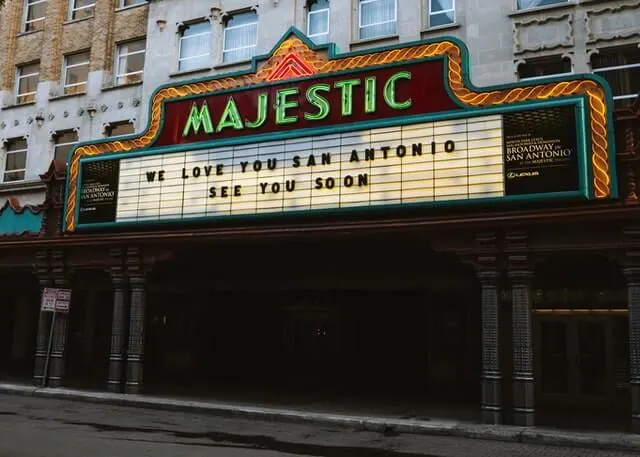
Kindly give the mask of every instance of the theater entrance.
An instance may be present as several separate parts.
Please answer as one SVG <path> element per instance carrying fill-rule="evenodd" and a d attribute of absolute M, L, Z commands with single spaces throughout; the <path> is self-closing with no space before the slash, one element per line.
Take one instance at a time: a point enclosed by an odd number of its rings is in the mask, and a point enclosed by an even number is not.
<path fill-rule="evenodd" d="M 537 373 L 538 399 L 542 403 L 558 406 L 569 406 L 573 409 L 589 408 L 608 409 L 617 404 L 624 405 L 625 379 L 628 368 L 628 347 L 625 343 L 628 339 L 627 316 L 564 316 L 546 317 L 536 319 L 536 333 L 538 353 L 537 362 Z"/>

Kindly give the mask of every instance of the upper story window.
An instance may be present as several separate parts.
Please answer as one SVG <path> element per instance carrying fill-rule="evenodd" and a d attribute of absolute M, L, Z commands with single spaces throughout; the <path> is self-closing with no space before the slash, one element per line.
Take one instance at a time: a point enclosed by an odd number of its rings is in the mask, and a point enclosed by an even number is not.
<path fill-rule="evenodd" d="M 118 0 L 118 7 L 122 8 L 139 4 L 146 3 L 147 3 L 147 0 Z"/>
<path fill-rule="evenodd" d="M 107 137 L 111 137 L 136 133 L 135 132 L 134 124 L 130 121 L 121 121 L 119 122 L 115 122 L 108 124 L 105 129 L 105 133 Z"/>
<path fill-rule="evenodd" d="M 429 27 L 436 27 L 455 23 L 456 19 L 455 10 L 455 0 L 429 0 L 429 19 L 428 23 Z"/>
<path fill-rule="evenodd" d="M 70 19 L 73 20 L 81 19 L 91 17 L 94 15 L 95 4 L 95 0 L 70 0 Z"/>
<path fill-rule="evenodd" d="M 47 5 L 47 0 L 25 0 L 24 11 L 24 18 L 23 31 L 25 32 L 38 30 L 42 30 L 44 27 L 44 23 Z"/>
<path fill-rule="evenodd" d="M 524 64 L 519 65 L 518 70 L 518 76 L 521 81 L 535 79 L 553 75 L 558 76 L 572 73 L 572 68 L 570 59 L 558 55 L 531 59 L 527 59 Z"/>
<path fill-rule="evenodd" d="M 18 104 L 31 102 L 35 101 L 36 92 L 39 81 L 40 62 L 30 64 L 17 67 L 16 94 L 16 101 Z"/>
<path fill-rule="evenodd" d="M 593 54 L 591 58 L 591 63 L 592 71 L 606 79 L 611 87 L 616 108 L 626 107 L 632 104 L 637 97 L 640 90 L 640 49 L 636 46 L 613 48 L 599 50 L 598 54 Z"/>
<path fill-rule="evenodd" d="M 372 38 L 396 34 L 397 10 L 396 0 L 360 0 L 359 5 L 359 38 L 362 39 Z"/>
<path fill-rule="evenodd" d="M 210 66 L 211 62 L 210 52 L 211 46 L 211 25 L 209 21 L 198 22 L 184 26 L 180 40 L 178 66 L 178 71 L 186 71 Z"/>
<path fill-rule="evenodd" d="M 551 5 L 556 4 L 568 3 L 569 0 L 517 0 L 517 9 L 521 10 Z"/>
<path fill-rule="evenodd" d="M 3 182 L 21 181 L 25 179 L 27 149 L 27 140 L 22 138 L 9 140 L 6 145 L 6 152 L 5 167 L 3 175 Z"/>
<path fill-rule="evenodd" d="M 258 18 L 256 12 L 251 11 L 234 15 L 227 20 L 224 31 L 223 58 L 223 62 L 230 62 L 244 60 L 251 58 L 254 54 L 257 43 L 257 30 Z"/>
<path fill-rule="evenodd" d="M 117 48 L 116 65 L 116 84 L 125 84 L 138 82 L 142 80 L 145 58 L 146 39 L 143 39 L 120 44 Z"/>
<path fill-rule="evenodd" d="M 73 94 L 85 92 L 88 78 L 90 56 L 89 52 L 79 53 L 65 56 L 63 73 L 64 83 L 64 94 Z"/>
<path fill-rule="evenodd" d="M 308 7 L 309 11 L 307 17 L 307 36 L 317 43 L 325 43 L 328 41 L 329 31 L 329 15 L 330 9 L 329 0 L 314 0 L 308 3 Z"/>
<path fill-rule="evenodd" d="M 54 137 L 54 160 L 67 160 L 68 154 L 76 143 L 78 142 L 78 133 L 74 130 L 69 130 L 67 131 L 57 132 Z"/>

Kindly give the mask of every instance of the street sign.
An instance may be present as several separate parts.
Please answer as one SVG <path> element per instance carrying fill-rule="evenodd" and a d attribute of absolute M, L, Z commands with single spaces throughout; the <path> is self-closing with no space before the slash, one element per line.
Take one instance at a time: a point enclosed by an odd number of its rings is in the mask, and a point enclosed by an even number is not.
<path fill-rule="evenodd" d="M 70 308 L 71 294 L 71 289 L 48 288 L 44 288 L 42 296 L 41 311 L 50 312 L 68 313 Z"/>

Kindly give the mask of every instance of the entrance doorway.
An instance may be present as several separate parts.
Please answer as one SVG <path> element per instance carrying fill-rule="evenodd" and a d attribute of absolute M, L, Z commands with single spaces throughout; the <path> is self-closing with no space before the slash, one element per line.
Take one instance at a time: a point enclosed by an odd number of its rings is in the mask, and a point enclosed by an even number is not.
<path fill-rule="evenodd" d="M 624 359 L 623 349 L 617 343 L 623 335 L 617 335 L 624 327 L 621 321 L 626 321 L 626 317 L 610 317 L 564 316 L 562 317 L 539 317 L 536 322 L 536 347 L 538 348 L 536 361 L 537 397 L 540 403 L 575 409 L 608 409 L 617 404 L 624 404 L 619 394 L 621 372 L 625 368 L 619 366 L 619 361 Z"/>

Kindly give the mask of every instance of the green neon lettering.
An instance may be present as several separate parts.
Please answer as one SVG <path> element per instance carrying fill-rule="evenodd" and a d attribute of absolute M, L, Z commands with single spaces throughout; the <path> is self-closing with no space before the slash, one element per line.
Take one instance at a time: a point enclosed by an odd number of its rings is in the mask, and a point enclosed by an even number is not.
<path fill-rule="evenodd" d="M 298 118 L 297 116 L 286 116 L 286 110 L 290 108 L 294 108 L 298 107 L 298 100 L 287 100 L 288 96 L 296 95 L 300 92 L 298 88 L 289 88 L 287 89 L 282 89 L 277 91 L 276 112 L 276 124 L 280 125 L 283 124 L 288 124 L 297 122 Z"/>
<path fill-rule="evenodd" d="M 314 114 L 312 113 L 305 113 L 304 118 L 308 120 L 320 120 L 326 118 L 330 112 L 330 105 L 327 99 L 317 94 L 318 91 L 323 91 L 328 92 L 331 88 L 329 84 L 316 84 L 308 88 L 306 94 L 306 98 L 310 104 L 318 108 L 318 112 Z"/>
<path fill-rule="evenodd" d="M 365 113 L 374 113 L 376 110 L 376 77 L 369 77 L 365 79 Z"/>
<path fill-rule="evenodd" d="M 360 79 L 352 79 L 350 80 L 339 81 L 334 84 L 334 87 L 341 89 L 341 97 L 342 103 L 341 112 L 342 116 L 348 116 L 352 115 L 353 107 L 353 87 L 360 85 Z"/>
<path fill-rule="evenodd" d="M 237 130 L 240 130 L 244 128 L 240 114 L 233 98 L 230 97 L 217 125 L 216 132 L 219 132 L 225 128 L 231 127 Z"/>
<path fill-rule="evenodd" d="M 205 101 L 198 112 L 197 103 L 193 103 L 192 108 L 183 132 L 183 137 L 189 136 L 189 130 L 193 127 L 193 133 L 197 135 L 201 127 L 202 127 L 205 133 L 210 134 L 214 132 L 213 126 L 207 104 Z"/>
<path fill-rule="evenodd" d="M 258 99 L 258 110 L 257 117 L 255 121 L 251 121 L 245 120 L 246 127 L 253 129 L 258 128 L 264 124 L 267 119 L 268 97 L 268 93 L 264 92 L 259 94 Z"/>
<path fill-rule="evenodd" d="M 385 84 L 384 89 L 384 99 L 388 106 L 393 109 L 400 110 L 409 108 L 412 104 L 412 100 L 410 98 L 403 102 L 396 102 L 396 88 L 395 84 L 398 79 L 404 79 L 411 80 L 411 73 L 407 71 L 401 71 L 391 76 Z"/>

